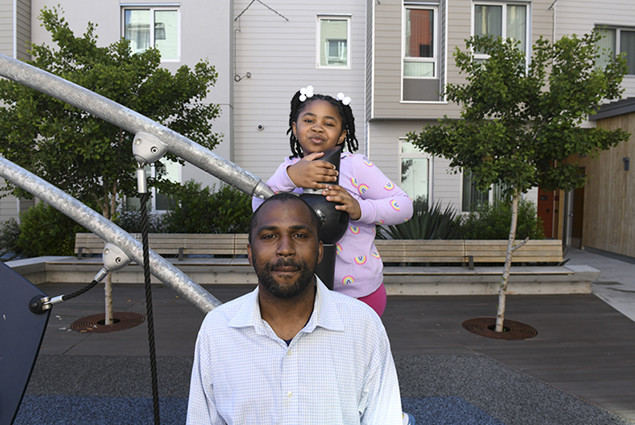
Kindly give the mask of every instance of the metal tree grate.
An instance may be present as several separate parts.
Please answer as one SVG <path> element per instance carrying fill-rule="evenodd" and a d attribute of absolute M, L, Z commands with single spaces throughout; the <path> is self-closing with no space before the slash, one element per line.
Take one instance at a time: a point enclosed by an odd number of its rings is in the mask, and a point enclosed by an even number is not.
<path fill-rule="evenodd" d="M 144 315 L 132 312 L 113 312 L 113 320 L 115 322 L 111 325 L 105 325 L 105 314 L 103 313 L 89 316 L 74 321 L 70 326 L 73 330 L 83 333 L 104 333 L 127 329 L 134 327 L 144 322 L 145 318 Z"/>
<path fill-rule="evenodd" d="M 523 323 L 505 319 L 503 323 L 503 332 L 495 332 L 496 318 L 474 318 L 466 320 L 462 324 L 463 328 L 473 333 L 489 338 L 509 340 L 521 340 L 535 337 L 538 333 L 536 329 Z"/>

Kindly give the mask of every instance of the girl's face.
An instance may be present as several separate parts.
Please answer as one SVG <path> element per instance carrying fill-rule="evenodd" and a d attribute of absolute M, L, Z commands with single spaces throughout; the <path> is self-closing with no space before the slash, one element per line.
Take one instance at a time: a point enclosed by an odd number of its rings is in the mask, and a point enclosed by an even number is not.
<path fill-rule="evenodd" d="M 336 108 L 327 101 L 319 99 L 308 103 L 300 112 L 296 122 L 292 123 L 292 127 L 293 133 L 297 138 L 305 156 L 313 153 L 326 151 L 341 143 L 345 140 L 346 132 L 343 128 L 342 120 Z"/>

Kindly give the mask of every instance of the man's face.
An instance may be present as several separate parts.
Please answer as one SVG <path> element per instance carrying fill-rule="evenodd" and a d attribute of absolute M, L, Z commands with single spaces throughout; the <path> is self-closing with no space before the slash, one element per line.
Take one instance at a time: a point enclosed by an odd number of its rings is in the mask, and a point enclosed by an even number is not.
<path fill-rule="evenodd" d="M 322 245 L 318 238 L 318 229 L 313 225 L 308 207 L 299 201 L 273 201 L 262 206 L 258 214 L 256 223 L 252 231 L 251 242 L 248 248 L 249 259 L 254 268 L 260 283 L 270 294 L 277 298 L 290 299 L 302 293 L 313 281 L 315 269 L 322 256 Z"/>

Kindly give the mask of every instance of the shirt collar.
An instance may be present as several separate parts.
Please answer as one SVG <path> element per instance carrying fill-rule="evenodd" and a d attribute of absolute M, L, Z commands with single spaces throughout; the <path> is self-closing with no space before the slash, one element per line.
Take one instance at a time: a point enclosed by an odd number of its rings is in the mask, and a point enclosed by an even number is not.
<path fill-rule="evenodd" d="M 326 287 L 316 275 L 316 283 L 317 289 L 313 313 L 303 330 L 305 332 L 313 332 L 317 326 L 334 331 L 343 331 L 344 327 L 333 292 Z M 235 315 L 229 322 L 229 326 L 235 328 L 252 327 L 260 334 L 265 334 L 267 328 L 261 316 L 258 298 L 258 293 L 259 289 L 258 287 L 250 293 L 245 295 L 245 301 Z"/>

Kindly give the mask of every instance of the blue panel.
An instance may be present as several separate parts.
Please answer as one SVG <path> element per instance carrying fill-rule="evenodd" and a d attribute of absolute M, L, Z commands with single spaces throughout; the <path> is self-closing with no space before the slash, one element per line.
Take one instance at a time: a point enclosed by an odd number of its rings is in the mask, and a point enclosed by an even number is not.
<path fill-rule="evenodd" d="M 0 425 L 6 425 L 12 423 L 25 391 L 39 350 L 50 314 L 50 310 L 40 314 L 33 313 L 29 308 L 29 303 L 32 298 L 47 296 L 42 291 L 0 261 L 0 384 Z"/>

